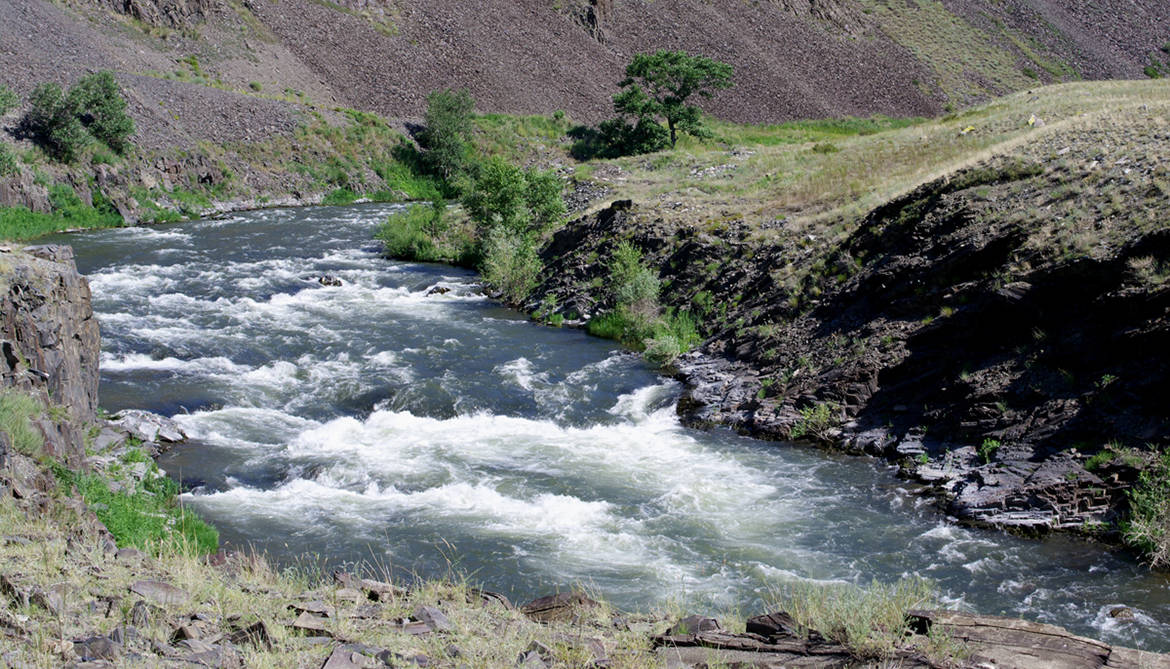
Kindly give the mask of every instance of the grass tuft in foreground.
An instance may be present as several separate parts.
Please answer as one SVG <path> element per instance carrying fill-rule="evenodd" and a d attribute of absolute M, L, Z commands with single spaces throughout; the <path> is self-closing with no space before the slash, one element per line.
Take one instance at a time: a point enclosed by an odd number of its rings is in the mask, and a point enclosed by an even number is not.
<path fill-rule="evenodd" d="M 845 584 L 835 585 L 800 581 L 779 586 L 771 593 L 771 609 L 787 612 L 798 623 L 798 631 L 807 638 L 817 633 L 829 640 L 845 646 L 859 658 L 891 658 L 911 634 L 907 621 L 908 612 L 915 609 L 930 608 L 937 603 L 937 594 L 931 581 L 917 577 L 909 577 L 888 585 L 876 581 L 866 588 Z"/>

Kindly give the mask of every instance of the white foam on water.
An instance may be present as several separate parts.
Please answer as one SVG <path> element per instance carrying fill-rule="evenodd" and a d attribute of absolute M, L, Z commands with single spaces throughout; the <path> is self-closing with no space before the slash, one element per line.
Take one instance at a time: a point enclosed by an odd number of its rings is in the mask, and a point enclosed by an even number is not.
<path fill-rule="evenodd" d="M 526 358 L 522 357 L 505 363 L 495 366 L 492 371 L 507 380 L 511 381 L 524 390 L 532 390 L 534 382 L 538 381 L 547 385 L 548 378 L 546 373 L 539 373 L 535 372 L 533 363 Z"/>
<path fill-rule="evenodd" d="M 213 375 L 218 374 L 242 374 L 252 370 L 248 366 L 239 365 L 224 357 L 200 358 L 189 360 L 182 360 L 172 357 L 157 359 L 145 354 L 129 354 L 119 356 L 102 352 L 100 363 L 102 371 L 119 372 L 142 370 L 151 370 Z"/>

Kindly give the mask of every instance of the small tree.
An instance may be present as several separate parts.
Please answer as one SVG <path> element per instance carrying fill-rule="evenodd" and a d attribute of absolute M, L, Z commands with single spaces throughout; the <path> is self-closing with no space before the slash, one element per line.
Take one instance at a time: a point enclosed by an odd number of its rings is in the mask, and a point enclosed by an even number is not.
<path fill-rule="evenodd" d="M 562 184 L 555 174 L 533 169 L 523 169 L 498 156 L 493 156 L 477 166 L 472 177 L 463 188 L 464 196 L 462 201 L 470 217 L 476 224 L 482 238 L 491 228 L 500 226 L 512 235 L 525 236 L 538 232 L 564 214 L 566 210 L 562 195 Z"/>
<path fill-rule="evenodd" d="M 701 137 L 707 134 L 701 123 L 701 110 L 687 101 L 694 95 L 710 98 L 715 90 L 731 88 L 733 69 L 730 65 L 702 56 L 692 56 L 682 51 L 661 50 L 653 54 L 637 54 L 626 69 L 626 79 L 618 84 L 624 89 L 613 98 L 616 113 L 637 119 L 634 129 L 649 122 L 657 123 L 658 116 L 664 118 L 667 124 L 670 145 L 675 147 L 679 131 Z M 637 137 L 645 138 L 648 132 L 644 127 Z"/>
<path fill-rule="evenodd" d="M 30 97 L 30 108 L 25 118 L 26 127 L 37 137 L 50 154 L 65 162 L 71 162 L 92 137 L 106 144 L 118 153 L 123 153 L 129 146 L 129 138 L 134 132 L 133 120 L 126 114 L 127 105 L 119 90 L 111 71 L 102 71 L 85 76 L 65 94 L 57 83 L 44 83 L 36 87 Z"/>
<path fill-rule="evenodd" d="M 78 117 L 78 110 L 64 94 L 60 86 L 55 83 L 44 83 L 37 86 L 33 91 L 30 98 L 30 108 L 26 117 L 26 125 L 37 136 L 51 155 L 64 162 L 72 162 L 89 138 Z"/>
<path fill-rule="evenodd" d="M 78 110 L 81 121 L 94 137 L 121 155 L 129 146 L 128 138 L 135 132 L 133 120 L 126 114 L 127 104 L 120 91 L 112 72 L 107 70 L 84 76 L 69 92 L 70 106 Z"/>
<path fill-rule="evenodd" d="M 474 107 L 474 100 L 466 89 L 456 91 L 447 89 L 440 91 L 435 91 L 428 95 L 428 106 L 425 117 L 425 129 L 420 137 L 420 142 L 426 150 L 424 160 L 431 171 L 448 181 L 467 166 Z"/>

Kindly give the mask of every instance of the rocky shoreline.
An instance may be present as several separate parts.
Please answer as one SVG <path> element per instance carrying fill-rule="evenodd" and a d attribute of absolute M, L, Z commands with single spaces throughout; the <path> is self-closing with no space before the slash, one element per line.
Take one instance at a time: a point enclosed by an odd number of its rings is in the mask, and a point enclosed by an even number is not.
<path fill-rule="evenodd" d="M 696 427 L 722 426 L 766 440 L 811 442 L 835 450 L 884 458 L 937 499 L 939 508 L 958 522 L 1026 533 L 1071 531 L 1116 542 L 1127 508 L 1126 492 L 1170 436 L 1170 424 L 1154 399 L 1170 394 L 1170 373 L 1160 352 L 1170 340 L 1167 286 L 1146 271 L 1170 260 L 1170 238 L 1157 228 L 1115 222 L 1099 250 L 1082 255 L 1038 245 L 1035 224 L 1011 210 L 1050 199 L 1069 176 L 1038 161 L 1000 159 L 934 181 L 870 213 L 847 234 L 834 241 L 769 236 L 733 220 L 698 225 L 673 223 L 670 209 L 621 201 L 566 226 L 543 248 L 546 276 L 533 298 L 553 299 L 568 320 L 609 309 L 603 290 L 607 259 L 621 239 L 636 244 L 663 280 L 662 303 L 696 314 L 706 343 L 675 362 L 675 371 L 687 388 L 678 410 L 684 421 Z M 1077 179 L 1117 179 L 1113 172 L 1097 170 Z M 1147 173 L 1127 180 L 1137 190 L 1149 178 Z M 1073 209 L 1084 202 L 1055 203 Z"/>
<path fill-rule="evenodd" d="M 43 464 L 3 443 L 4 501 L 26 515 L 14 525 L 6 514 L 4 552 L 14 557 L 2 572 L 5 598 L 29 602 L 24 616 L 5 616 L 0 625 L 17 650 L 5 653 L 5 661 L 19 666 L 43 626 L 58 625 L 62 643 L 35 650 L 70 666 L 89 667 L 150 663 L 240 667 L 270 655 L 299 667 L 458 666 L 461 657 L 509 656 L 505 663 L 531 668 L 557 666 L 648 666 L 704 667 L 714 663 L 758 667 L 885 666 L 831 637 L 802 629 L 780 610 L 747 620 L 743 631 L 729 630 L 713 619 L 694 615 L 680 620 L 620 613 L 575 593 L 541 599 L 517 610 L 497 595 L 471 595 L 455 586 L 414 589 L 346 575 L 312 586 L 280 580 L 255 558 L 221 553 L 205 561 L 117 548 L 110 534 L 79 497 L 63 497 Z M 183 439 L 182 431 L 164 418 L 128 411 L 107 422 L 96 418 L 97 340 L 85 279 L 76 274 L 68 247 L 35 247 L 24 253 L 7 252 L 5 328 L 1 335 L 11 355 L 4 386 L 53 398 L 77 396 L 70 406 L 77 416 L 47 416 L 39 422 L 49 457 L 74 471 L 114 473 L 130 445 L 153 453 Z M 909 632 L 893 651 L 904 667 L 972 667 L 991 662 L 1000 667 L 1077 667 L 1170 666 L 1167 656 L 1120 648 L 1075 636 L 1059 628 L 1015 620 L 946 612 L 914 611 L 908 617 Z M 703 366 L 703 355 L 693 355 L 679 366 L 708 384 L 691 389 L 714 388 L 719 378 L 743 381 L 748 375 Z M 25 547 L 40 545 L 65 560 L 60 571 L 41 573 L 13 556 Z M 149 465 L 119 473 L 120 486 L 151 475 Z M 50 525 L 68 515 L 70 530 Z M 939 638 L 947 640 L 947 648 L 930 650 Z"/>

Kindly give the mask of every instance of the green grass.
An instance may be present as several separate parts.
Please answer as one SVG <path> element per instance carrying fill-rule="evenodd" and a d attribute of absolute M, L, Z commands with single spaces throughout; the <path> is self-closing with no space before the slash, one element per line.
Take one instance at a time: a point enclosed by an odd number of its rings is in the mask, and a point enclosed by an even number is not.
<path fill-rule="evenodd" d="M 892 118 L 881 115 L 868 118 L 813 119 L 799 120 L 778 124 L 736 124 L 707 118 L 705 122 L 713 133 L 715 141 L 736 145 L 774 146 L 809 143 L 848 137 L 871 135 L 880 132 L 910 127 L 925 122 L 919 118 Z M 685 144 L 696 143 L 700 141 L 691 138 Z"/>
<path fill-rule="evenodd" d="M 179 489 L 177 484 L 157 471 L 152 462 L 147 477 L 129 490 L 113 490 L 108 480 L 99 474 L 74 472 L 58 465 L 54 466 L 54 473 L 62 484 L 78 492 L 114 537 L 118 547 L 134 547 L 146 550 L 157 550 L 160 546 L 177 544 L 197 553 L 210 553 L 218 550 L 218 532 L 195 514 L 178 504 Z M 125 463 L 136 461 L 130 457 Z"/>
<path fill-rule="evenodd" d="M 31 425 L 31 420 L 42 412 L 40 404 L 30 396 L 14 390 L 5 390 L 0 393 L 0 431 L 4 432 L 17 452 L 34 457 L 39 456 L 43 447 L 43 436 Z"/>
<path fill-rule="evenodd" d="M 473 145 L 484 156 L 500 155 L 512 162 L 523 164 L 558 147 L 560 141 L 572 127 L 572 122 L 562 117 L 534 115 L 483 114 L 474 116 Z"/>
<path fill-rule="evenodd" d="M 18 171 L 19 165 L 19 161 L 14 151 L 6 144 L 0 142 L 0 176 L 6 176 L 10 174 L 14 174 Z"/>
<path fill-rule="evenodd" d="M 1157 456 L 1141 473 L 1138 483 L 1127 491 L 1131 514 L 1122 528 L 1125 541 L 1143 552 L 1152 565 L 1159 568 L 1170 567 L 1170 451 L 1165 451 Z"/>
<path fill-rule="evenodd" d="M 323 205 L 347 205 L 352 203 L 359 199 L 358 195 L 348 188 L 339 188 L 327 193 L 322 202 Z"/>
<path fill-rule="evenodd" d="M 50 199 L 53 209 L 51 213 L 34 212 L 24 207 L 0 208 L 0 240 L 28 240 L 69 229 L 92 229 L 121 226 L 124 222 L 122 217 L 97 189 L 92 190 L 93 206 L 85 204 L 68 185 L 54 184 L 49 187 Z"/>
<path fill-rule="evenodd" d="M 931 582 L 917 577 L 910 577 L 888 585 L 874 581 L 867 589 L 851 585 L 828 585 L 800 581 L 773 588 L 769 610 L 787 612 L 798 624 L 798 631 L 807 638 L 814 630 L 831 641 L 845 645 L 857 658 L 876 658 L 891 657 L 903 644 L 908 632 L 906 617 L 909 610 L 932 607 L 937 604 L 937 595 Z"/>

